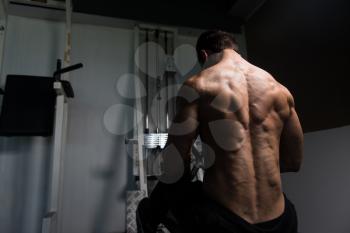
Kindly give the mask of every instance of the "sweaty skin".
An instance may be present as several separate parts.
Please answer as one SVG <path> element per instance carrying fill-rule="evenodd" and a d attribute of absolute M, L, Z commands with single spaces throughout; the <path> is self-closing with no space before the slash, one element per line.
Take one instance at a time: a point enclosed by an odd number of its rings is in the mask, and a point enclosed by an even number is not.
<path fill-rule="evenodd" d="M 215 158 L 212 166 L 206 169 L 204 178 L 203 187 L 205 193 L 217 202 L 252 224 L 268 221 L 278 217 L 284 212 L 284 199 L 281 181 L 281 172 L 297 172 L 300 168 L 302 159 L 303 135 L 299 120 L 295 111 L 293 98 L 289 91 L 275 80 L 270 74 L 246 61 L 232 49 L 226 49 L 218 55 L 218 53 L 203 71 L 187 80 L 180 90 L 178 99 L 179 109 L 170 130 L 167 145 L 173 144 L 183 159 L 186 173 L 190 171 L 190 150 L 194 140 L 199 136 L 204 144 L 214 152 Z"/>

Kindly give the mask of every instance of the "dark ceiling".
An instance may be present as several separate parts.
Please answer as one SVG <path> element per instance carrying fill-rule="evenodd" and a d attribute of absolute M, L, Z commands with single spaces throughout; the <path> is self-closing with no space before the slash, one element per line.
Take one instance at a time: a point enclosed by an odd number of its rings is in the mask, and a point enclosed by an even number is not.
<path fill-rule="evenodd" d="M 142 21 L 148 23 L 154 23 L 168 25 L 190 27 L 204 29 L 209 29 L 218 28 L 234 32 L 240 32 L 241 26 L 244 22 L 244 17 L 236 15 L 231 11 L 233 7 L 237 2 L 242 1 L 250 2 L 250 4 L 247 8 L 255 9 L 256 2 L 262 2 L 255 0 L 192 0 L 186 1 L 182 0 L 176 1 L 154 1 L 156 0 L 142 1 L 131 0 L 125 1 L 99 0 L 100 1 L 73 0 L 73 7 L 75 12 L 85 13 L 119 18 Z"/>

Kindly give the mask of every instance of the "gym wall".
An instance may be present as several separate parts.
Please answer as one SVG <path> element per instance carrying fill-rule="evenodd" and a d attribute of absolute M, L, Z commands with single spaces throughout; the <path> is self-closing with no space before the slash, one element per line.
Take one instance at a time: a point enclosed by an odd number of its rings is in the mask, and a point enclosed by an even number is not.
<path fill-rule="evenodd" d="M 297 210 L 299 221 L 299 231 L 302 233 L 311 233 L 315 232 L 320 233 L 346 233 L 350 232 L 350 225 L 349 221 L 350 211 L 350 201 L 349 203 L 350 189 L 349 183 L 350 177 L 350 173 L 349 169 L 350 159 L 349 155 L 350 147 L 349 140 L 350 130 L 350 126 L 340 128 L 309 133 L 305 134 L 305 156 L 304 163 L 301 170 L 298 174 L 285 174 L 283 177 L 283 186 L 286 193 L 295 205 Z"/>
<path fill-rule="evenodd" d="M 279 81 L 288 87 L 294 95 L 301 122 L 305 131 L 309 132 L 350 125 L 350 108 L 349 101 L 350 97 L 349 86 L 349 73 L 348 69 L 350 49 L 349 43 L 350 39 L 350 15 L 348 11 L 350 7 L 350 2 L 345 0 L 324 0 L 320 1 L 314 0 L 307 1 L 301 0 L 286 1 L 274 0 L 268 0 L 256 14 L 245 25 L 248 53 L 250 61 L 268 71 Z"/>
<path fill-rule="evenodd" d="M 81 24 L 73 24 L 72 51 L 72 63 L 83 62 L 84 68 L 71 74 L 71 83 L 75 91 L 76 97 L 70 100 L 67 142 L 65 156 L 61 215 L 59 219 L 59 233 L 105 233 L 125 231 L 125 204 L 126 190 L 135 189 L 132 174 L 132 159 L 127 155 L 123 136 L 113 135 L 104 128 L 103 118 L 107 109 L 116 104 L 132 106 L 134 100 L 123 98 L 116 89 L 117 80 L 126 73 L 133 73 L 134 65 L 134 33 L 132 29 Z M 0 137 L 0 232 L 11 233 L 38 233 L 41 229 L 41 222 L 44 212 L 46 197 L 49 163 L 52 142 L 50 138 L 8 138 Z M 50 76 L 55 69 L 56 59 L 63 57 L 64 43 L 64 24 L 59 22 L 9 15 L 4 58 L 4 68 L 1 81 L 3 85 L 7 73 Z M 115 114 L 118 123 L 116 127 L 121 129 L 134 118 L 131 110 Z M 196 44 L 196 35 L 179 35 L 178 44 Z M 177 78 L 181 82 L 198 69 L 198 64 L 189 73 Z M 241 50 L 245 53 L 245 38 L 238 34 Z M 184 52 L 179 55 L 184 63 L 193 55 Z"/>
<path fill-rule="evenodd" d="M 44 206 L 46 195 L 49 161 L 52 142 L 51 138 L 33 137 L 0 137 L 0 232 L 9 233 L 35 233 L 40 232 L 41 222 L 40 222 L 44 212 Z M 64 49 L 64 25 L 53 22 L 9 16 L 6 33 L 3 66 L 3 70 L 1 80 L 2 87 L 8 74 L 21 74 L 45 76 L 51 76 L 56 66 L 55 58 L 62 57 Z"/>

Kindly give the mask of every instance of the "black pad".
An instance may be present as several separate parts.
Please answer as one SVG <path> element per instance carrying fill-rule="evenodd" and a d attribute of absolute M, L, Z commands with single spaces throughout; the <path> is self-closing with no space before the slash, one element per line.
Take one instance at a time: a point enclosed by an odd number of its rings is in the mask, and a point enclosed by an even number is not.
<path fill-rule="evenodd" d="M 21 75 L 8 75 L 7 77 L 5 89 L 5 94 L 3 98 L 2 109 L 0 117 L 0 136 L 48 136 L 52 135 L 53 131 L 55 100 L 56 95 L 53 86 L 54 79 L 50 77 L 27 76 Z"/>

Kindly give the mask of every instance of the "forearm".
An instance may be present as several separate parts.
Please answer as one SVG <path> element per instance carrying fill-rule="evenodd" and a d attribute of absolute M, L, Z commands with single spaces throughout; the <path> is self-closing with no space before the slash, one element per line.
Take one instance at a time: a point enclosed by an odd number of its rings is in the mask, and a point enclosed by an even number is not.
<path fill-rule="evenodd" d="M 297 172 L 300 170 L 302 163 L 302 156 L 301 154 L 296 152 L 292 156 L 292 154 L 281 153 L 280 155 L 280 159 L 279 163 L 280 167 L 280 172 L 282 173 Z"/>
<path fill-rule="evenodd" d="M 177 206 L 186 196 L 186 191 L 190 183 L 190 179 L 189 176 L 183 176 L 180 180 L 173 184 L 169 184 L 159 181 L 150 196 L 150 199 L 152 204 L 153 214 L 159 218 L 163 218 L 170 209 Z"/>
<path fill-rule="evenodd" d="M 280 169 L 281 173 L 294 172 L 298 172 L 300 169 L 302 164 L 303 156 L 303 141 L 302 134 L 299 135 L 301 136 L 295 137 L 289 137 L 288 140 L 281 141 L 280 146 L 280 153 L 279 157 Z"/>

